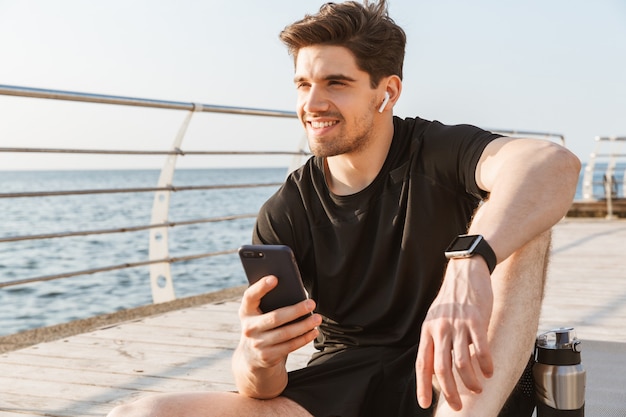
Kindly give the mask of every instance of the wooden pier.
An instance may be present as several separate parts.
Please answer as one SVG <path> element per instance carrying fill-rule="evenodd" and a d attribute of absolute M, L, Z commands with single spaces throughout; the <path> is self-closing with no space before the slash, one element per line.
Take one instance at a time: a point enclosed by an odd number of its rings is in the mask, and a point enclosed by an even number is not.
<path fill-rule="evenodd" d="M 609 203 L 608 205 L 606 200 L 574 201 L 567 214 L 568 217 L 579 217 L 586 218 L 590 217 L 595 218 L 605 218 L 608 216 L 618 218 L 626 218 L 626 198 L 616 198 Z M 611 208 L 611 213 L 609 213 L 609 205 Z"/>
<path fill-rule="evenodd" d="M 48 416 L 105 416 L 113 406 L 151 393 L 187 390 L 232 390 L 234 386 L 230 370 L 230 357 L 239 337 L 237 293 L 231 293 L 227 299 L 114 324 L 57 340 L 41 343 L 0 354 L 0 417 Z M 626 271 L 626 220 L 582 219 L 566 218 L 555 227 L 551 262 L 539 332 L 562 326 L 574 326 L 583 344 L 583 363 L 587 371 L 587 395 L 586 416 L 626 416 Z M 288 365 L 291 369 L 305 365 L 312 348 L 308 346 L 290 356 Z"/>

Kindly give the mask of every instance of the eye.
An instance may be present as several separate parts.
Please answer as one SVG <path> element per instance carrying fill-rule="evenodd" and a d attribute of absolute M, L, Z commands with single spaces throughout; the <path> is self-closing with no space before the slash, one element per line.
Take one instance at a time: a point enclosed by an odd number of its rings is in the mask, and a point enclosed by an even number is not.
<path fill-rule="evenodd" d="M 296 82 L 296 87 L 298 90 L 302 89 L 306 89 L 310 87 L 310 83 L 306 82 L 298 82 L 297 84 Z"/>
<path fill-rule="evenodd" d="M 333 80 L 331 81 L 329 81 L 329 85 L 332 86 L 341 87 L 346 85 L 347 84 L 341 81 Z"/>

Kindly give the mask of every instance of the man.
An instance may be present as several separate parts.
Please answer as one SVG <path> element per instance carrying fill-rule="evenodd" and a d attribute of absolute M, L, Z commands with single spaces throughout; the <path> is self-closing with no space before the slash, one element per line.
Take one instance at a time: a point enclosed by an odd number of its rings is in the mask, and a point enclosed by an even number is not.
<path fill-rule="evenodd" d="M 233 355 L 233 369 L 239 393 L 187 393 L 150 397 L 116 409 L 109 416 L 481 416 L 481 417 L 531 415 L 533 393 L 523 385 L 530 383 L 527 364 L 537 329 L 551 227 L 567 212 L 575 191 L 580 164 L 574 155 L 552 142 L 502 137 L 471 126 L 443 126 L 440 122 L 394 118 L 392 111 L 402 89 L 402 67 L 406 34 L 388 16 L 384 0 L 376 4 L 354 2 L 324 5 L 317 14 L 287 27 L 281 34 L 296 62 L 294 82 L 298 92 L 297 112 L 307 134 L 314 157 L 289 177 L 283 186 L 261 209 L 253 238 L 256 243 L 285 244 L 293 248 L 304 282 L 312 299 L 262 315 L 258 302 L 277 285 L 277 277 L 269 276 L 253 285 L 244 294 L 239 314 L 243 328 L 239 345 Z M 286 355 L 314 340 L 319 351 L 306 368 L 289 373 L 285 369 Z M 444 255 L 448 244 L 459 235 L 469 234 L 470 238 L 462 238 L 459 247 L 467 256 Z M 303 314 L 314 312 L 307 319 L 286 325 Z M 476 250 L 462 240 L 478 243 Z"/>

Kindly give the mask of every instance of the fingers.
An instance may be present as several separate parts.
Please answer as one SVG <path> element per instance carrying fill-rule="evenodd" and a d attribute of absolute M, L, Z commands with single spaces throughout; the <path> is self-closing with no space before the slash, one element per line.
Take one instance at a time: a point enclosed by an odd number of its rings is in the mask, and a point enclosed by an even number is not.
<path fill-rule="evenodd" d="M 270 368 L 284 361 L 288 354 L 308 344 L 318 336 L 319 332 L 317 326 L 321 321 L 320 315 L 312 315 L 304 320 L 291 324 L 260 333 L 258 332 L 243 331 L 244 346 L 250 361 L 254 366 L 261 368 Z"/>
<path fill-rule="evenodd" d="M 453 346 L 452 337 L 448 332 L 443 332 L 434 337 L 429 335 L 433 348 L 433 352 L 432 363 L 433 373 L 436 377 L 440 387 L 441 391 L 449 406 L 454 410 L 460 410 L 462 406 L 461 400 L 457 385 L 453 371 L 453 359 L 452 350 Z"/>
<path fill-rule="evenodd" d="M 253 284 L 244 292 L 239 311 L 240 320 L 243 321 L 247 318 L 252 317 L 258 317 L 258 321 L 254 322 L 254 327 L 261 331 L 274 329 L 308 315 L 314 311 L 316 305 L 313 300 L 308 299 L 296 304 L 271 311 L 264 314 L 260 309 L 261 299 L 270 292 L 275 289 L 278 284 L 278 278 L 272 275 L 269 275 L 259 280 Z"/>
<path fill-rule="evenodd" d="M 444 341 L 440 340 L 436 343 L 431 335 L 427 332 L 423 332 L 422 337 L 420 341 L 416 363 L 417 396 L 419 405 L 423 408 L 428 408 L 432 403 L 432 378 L 434 374 L 437 379 L 441 393 L 450 407 L 457 411 L 461 409 L 462 405 L 453 371 L 452 344 L 449 339 Z"/>
<path fill-rule="evenodd" d="M 261 331 L 253 327 L 246 329 L 244 326 L 242 341 L 251 363 L 260 368 L 270 368 L 284 362 L 290 353 L 306 345 L 315 339 L 319 333 L 317 327 L 321 322 L 321 315 L 315 314 L 303 320 L 288 325 Z"/>
<path fill-rule="evenodd" d="M 472 361 L 472 357 L 470 351 L 470 342 L 464 333 L 455 340 L 453 349 L 451 353 L 449 351 L 447 356 L 452 358 L 451 362 L 453 363 L 459 377 L 466 388 L 472 392 L 477 393 L 482 392 L 482 386 L 476 374 Z M 452 398 L 456 399 L 458 392 L 455 382 L 454 387 L 455 392 L 452 393 Z M 449 372 L 452 373 L 452 368 Z"/>
<path fill-rule="evenodd" d="M 452 354 L 454 366 L 458 374 L 466 388 L 475 393 L 482 393 L 482 385 L 479 379 L 479 372 L 486 378 L 490 378 L 493 374 L 494 368 L 486 331 L 482 332 L 473 330 L 471 328 L 465 331 L 471 332 L 471 337 L 467 336 L 467 333 L 460 333 L 455 340 Z"/>
<path fill-rule="evenodd" d="M 321 322 L 321 316 L 316 314 L 305 319 L 285 326 L 282 326 L 268 333 L 267 342 L 272 345 L 283 351 L 290 352 L 296 350 L 312 341 L 318 336 L 319 332 L 317 328 Z"/>
<path fill-rule="evenodd" d="M 474 332 L 472 335 L 472 341 L 474 349 L 473 356 L 477 360 L 480 369 L 484 377 L 491 378 L 494 372 L 494 366 L 490 348 L 486 332 Z"/>
<path fill-rule="evenodd" d="M 275 276 L 271 275 L 259 280 L 248 288 L 246 290 L 243 295 L 242 301 L 239 312 L 241 317 L 246 316 L 261 314 L 259 307 L 261 299 L 269 292 L 277 286 L 278 280 Z"/>
<path fill-rule="evenodd" d="M 309 299 L 291 306 L 281 308 L 264 314 L 259 307 L 261 299 L 277 286 L 278 281 L 275 276 L 267 276 L 250 286 L 244 293 L 239 311 L 241 326 L 241 336 L 240 345 L 248 360 L 254 367 L 267 368 L 274 366 L 284 361 L 288 354 L 307 344 L 317 337 L 319 333 L 317 329 L 322 320 L 320 315 L 312 313 L 316 306 L 315 302 Z M 303 316 L 307 317 L 299 321 L 293 321 Z"/>
<path fill-rule="evenodd" d="M 416 373 L 417 393 L 418 403 L 422 408 L 427 409 L 432 404 L 432 376 L 434 373 L 433 365 L 434 359 L 433 346 L 432 339 L 423 335 L 419 345 L 416 363 Z"/>
<path fill-rule="evenodd" d="M 311 314 L 315 308 L 315 302 L 312 300 L 306 300 L 292 306 L 285 307 L 263 314 L 255 316 L 251 322 L 256 331 L 261 332 L 266 332 L 273 331 L 267 336 L 279 343 L 281 339 L 285 339 L 298 336 L 311 330 L 321 323 L 321 316 Z M 303 317 L 307 317 L 301 320 L 296 320 Z M 310 320 L 312 316 L 315 320 Z"/>
<path fill-rule="evenodd" d="M 473 393 L 482 393 L 482 384 L 480 374 L 488 379 L 493 373 L 493 365 L 486 334 L 478 332 L 468 336 L 469 331 L 443 325 L 438 328 L 431 326 L 429 322 L 425 322 L 422 331 L 416 362 L 417 397 L 419 405 L 424 408 L 428 408 L 432 402 L 432 376 L 436 377 L 441 393 L 450 407 L 458 412 L 462 407 L 459 382 Z"/>

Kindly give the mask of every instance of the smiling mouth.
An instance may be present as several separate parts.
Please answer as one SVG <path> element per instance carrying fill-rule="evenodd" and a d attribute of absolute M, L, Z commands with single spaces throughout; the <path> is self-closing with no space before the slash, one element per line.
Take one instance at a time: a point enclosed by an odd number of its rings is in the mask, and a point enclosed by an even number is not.
<path fill-rule="evenodd" d="M 340 122 L 337 121 L 311 121 L 309 122 L 312 128 L 317 129 L 325 128 L 330 127 Z"/>

